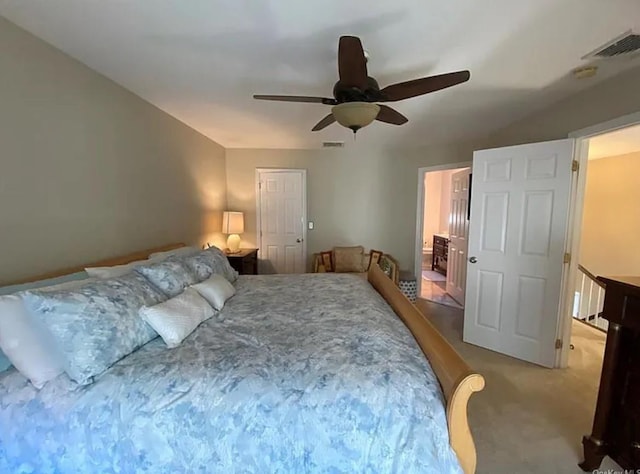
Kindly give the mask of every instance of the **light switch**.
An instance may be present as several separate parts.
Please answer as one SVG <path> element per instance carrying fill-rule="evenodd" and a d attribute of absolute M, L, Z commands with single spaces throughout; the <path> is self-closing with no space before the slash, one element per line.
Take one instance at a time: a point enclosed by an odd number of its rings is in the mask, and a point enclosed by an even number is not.
<path fill-rule="evenodd" d="M 308 224 L 308 228 L 309 230 L 313 230 L 314 228 L 314 223 L 313 221 L 309 221 Z"/>

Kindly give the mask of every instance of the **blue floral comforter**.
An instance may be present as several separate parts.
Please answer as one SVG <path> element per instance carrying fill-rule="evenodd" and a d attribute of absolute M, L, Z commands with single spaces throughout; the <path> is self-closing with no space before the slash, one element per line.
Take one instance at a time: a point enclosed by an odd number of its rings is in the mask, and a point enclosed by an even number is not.
<path fill-rule="evenodd" d="M 63 374 L 38 392 L 14 369 L 0 375 L 0 472 L 75 473 L 380 473 L 461 473 L 455 454 L 449 445 L 443 401 L 438 382 L 410 332 L 366 280 L 350 275 L 241 276 L 236 284 L 237 292 L 217 317 L 205 322 L 177 348 L 168 350 L 159 337 L 117 363 L 89 386 L 77 387 Z"/>

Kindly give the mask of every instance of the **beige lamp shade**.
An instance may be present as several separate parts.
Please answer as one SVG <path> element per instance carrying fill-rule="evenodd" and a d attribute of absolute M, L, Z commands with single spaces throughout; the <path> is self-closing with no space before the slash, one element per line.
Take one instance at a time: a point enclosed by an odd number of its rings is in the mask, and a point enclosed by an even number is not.
<path fill-rule="evenodd" d="M 224 211 L 223 216 L 222 232 L 226 234 L 240 234 L 244 232 L 244 217 L 242 212 Z"/>
<path fill-rule="evenodd" d="M 344 127 L 349 128 L 355 132 L 361 128 L 367 126 L 374 120 L 375 120 L 381 108 L 377 104 L 364 102 L 348 102 L 337 105 L 332 108 L 332 113 L 335 119 Z"/>
<path fill-rule="evenodd" d="M 229 234 L 227 240 L 227 248 L 230 253 L 238 253 L 241 241 L 239 234 L 244 233 L 244 218 L 242 212 L 224 211 L 223 216 L 222 233 Z"/>

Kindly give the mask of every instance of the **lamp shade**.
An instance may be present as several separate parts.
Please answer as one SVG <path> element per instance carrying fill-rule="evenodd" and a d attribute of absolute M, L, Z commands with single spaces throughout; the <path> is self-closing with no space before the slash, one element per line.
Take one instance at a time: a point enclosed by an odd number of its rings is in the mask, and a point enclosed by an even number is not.
<path fill-rule="evenodd" d="M 244 232 L 244 217 L 242 212 L 224 211 L 223 216 L 222 232 L 226 234 L 240 234 Z"/>
<path fill-rule="evenodd" d="M 377 104 L 365 102 L 348 102 L 337 105 L 332 108 L 332 113 L 335 119 L 343 126 L 351 129 L 355 132 L 359 129 L 368 125 L 374 120 L 375 120 L 381 108 Z"/>

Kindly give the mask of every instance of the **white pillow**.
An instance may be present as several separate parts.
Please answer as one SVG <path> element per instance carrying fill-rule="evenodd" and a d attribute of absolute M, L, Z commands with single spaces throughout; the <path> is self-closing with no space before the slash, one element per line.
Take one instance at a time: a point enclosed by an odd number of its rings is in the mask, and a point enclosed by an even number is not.
<path fill-rule="evenodd" d="M 33 384 L 38 389 L 42 388 L 46 382 L 55 378 L 64 372 L 64 359 L 61 353 L 56 349 L 54 339 L 45 326 L 28 312 L 19 294 L 0 296 L 0 347 L 15 368 Z M 51 291 L 77 288 L 95 280 L 91 279 L 72 281 L 37 289 L 41 291 Z"/>
<path fill-rule="evenodd" d="M 180 247 L 175 249 L 167 251 L 153 253 L 149 256 L 149 260 L 156 262 L 161 261 L 173 256 L 190 256 L 195 254 L 201 251 L 201 250 L 195 247 Z"/>
<path fill-rule="evenodd" d="M 127 264 L 101 267 L 89 267 L 84 269 L 90 277 L 105 279 L 116 278 L 124 275 L 132 271 L 136 267 L 150 263 L 150 260 L 139 260 Z"/>
<path fill-rule="evenodd" d="M 224 306 L 225 302 L 235 294 L 235 288 L 225 277 L 219 274 L 215 274 L 208 279 L 200 283 L 190 286 L 193 288 L 212 306 L 217 310 L 221 310 Z"/>
<path fill-rule="evenodd" d="M 203 322 L 214 315 L 214 309 L 194 289 L 188 288 L 181 294 L 162 303 L 152 306 L 144 306 L 139 310 L 139 314 L 162 338 L 169 348 L 176 347 Z"/>

